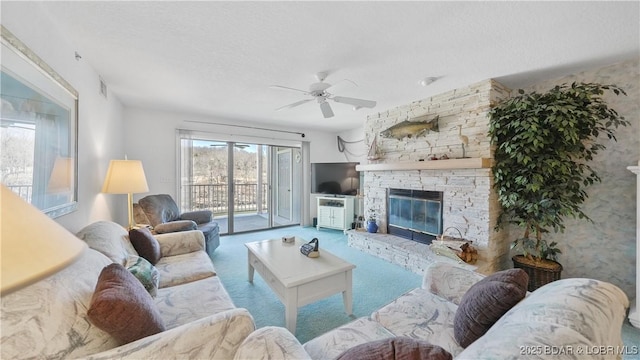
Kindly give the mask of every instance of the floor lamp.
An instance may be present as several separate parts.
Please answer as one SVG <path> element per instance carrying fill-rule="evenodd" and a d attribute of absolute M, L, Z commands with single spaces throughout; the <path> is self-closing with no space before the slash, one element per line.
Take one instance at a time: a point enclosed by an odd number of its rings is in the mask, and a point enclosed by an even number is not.
<path fill-rule="evenodd" d="M 141 161 L 137 160 L 123 160 L 111 160 L 104 182 L 102 190 L 103 193 L 118 194 L 128 194 L 128 229 L 132 229 L 135 225 L 132 209 L 133 207 L 133 193 L 141 193 L 149 191 L 145 175 Z"/>

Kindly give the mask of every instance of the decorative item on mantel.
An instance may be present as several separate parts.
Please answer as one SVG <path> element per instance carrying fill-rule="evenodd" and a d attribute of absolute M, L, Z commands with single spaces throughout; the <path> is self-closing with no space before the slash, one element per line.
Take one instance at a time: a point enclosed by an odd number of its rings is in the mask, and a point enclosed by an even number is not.
<path fill-rule="evenodd" d="M 469 139 L 466 135 L 462 135 L 461 129 L 462 131 L 462 125 L 458 125 L 458 137 L 461 142 L 462 152 L 462 158 L 466 158 L 466 145 L 467 147 L 469 143 Z"/>
<path fill-rule="evenodd" d="M 378 139 L 377 140 L 377 135 L 375 135 L 368 152 L 367 157 L 368 160 L 373 161 L 381 159 L 382 155 L 377 143 Z"/>
<path fill-rule="evenodd" d="M 462 236 L 460 230 L 454 227 L 449 227 L 444 230 L 442 234 L 436 237 L 436 241 L 433 241 L 430 245 L 431 250 L 438 255 L 441 255 L 449 257 L 460 262 L 463 261 L 470 264 L 475 264 L 477 260 L 478 256 L 477 250 L 471 245 L 472 241 L 470 240 L 465 240 Z M 459 236 L 458 238 L 444 235 L 450 228 L 457 231 Z"/>
<path fill-rule="evenodd" d="M 376 210 L 370 209 L 369 213 L 369 217 L 367 221 L 367 226 L 366 228 L 369 233 L 376 233 L 378 230 L 378 226 L 376 222 L 375 211 Z"/>

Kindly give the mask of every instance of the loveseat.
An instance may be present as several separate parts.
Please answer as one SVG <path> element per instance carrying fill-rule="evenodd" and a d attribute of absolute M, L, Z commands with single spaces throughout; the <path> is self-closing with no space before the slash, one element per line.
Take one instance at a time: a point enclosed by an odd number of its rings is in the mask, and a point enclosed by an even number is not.
<path fill-rule="evenodd" d="M 389 304 L 374 312 L 370 316 L 360 318 L 317 337 L 301 345 L 290 332 L 280 327 L 264 327 L 253 332 L 243 343 L 236 354 L 236 358 L 267 358 L 266 353 L 272 358 L 291 359 L 334 359 L 349 349 L 366 348 L 367 344 L 375 344 L 390 338 L 406 338 L 423 340 L 439 346 L 448 352 L 456 359 L 520 359 L 524 358 L 575 359 L 621 359 L 622 349 L 621 329 L 628 304 L 627 296 L 617 287 L 606 282 L 589 279 L 563 279 L 546 285 L 531 293 L 526 293 L 526 281 L 523 285 L 526 296 L 497 320 L 486 332 L 465 348 L 461 347 L 455 337 L 454 320 L 460 304 L 467 290 L 485 276 L 445 263 L 437 263 L 426 270 L 422 287 L 405 293 Z M 487 307 L 479 307 L 476 311 L 484 312 Z"/>
<path fill-rule="evenodd" d="M 91 358 L 95 359 L 128 358 L 232 358 L 241 343 L 255 328 L 252 316 L 244 309 L 236 308 L 215 272 L 212 262 L 206 252 L 203 234 L 198 230 L 156 235 L 161 255 L 155 266 L 159 275 L 158 287 L 153 298 L 147 293 L 142 294 L 146 299 L 150 298 L 165 327 L 164 331 L 124 344 L 111 334 L 94 325 L 89 316 L 96 285 L 103 269 L 122 266 L 136 260 L 139 254 L 130 241 L 128 232 L 118 224 L 102 221 L 89 225 L 76 234 L 90 246 L 76 262 L 56 274 L 37 283 L 2 297 L 1 302 L 1 324 L 0 359 L 29 358 Z M 133 318 L 120 320 L 129 322 L 126 327 L 136 328 Z M 143 291 L 147 289 L 136 284 Z"/>

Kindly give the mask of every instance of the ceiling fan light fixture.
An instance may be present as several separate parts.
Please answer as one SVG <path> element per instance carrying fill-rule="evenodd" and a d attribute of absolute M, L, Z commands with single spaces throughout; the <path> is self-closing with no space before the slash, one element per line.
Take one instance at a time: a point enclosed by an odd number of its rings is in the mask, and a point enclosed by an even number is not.
<path fill-rule="evenodd" d="M 319 72 L 315 74 L 316 79 L 320 82 L 323 82 L 326 78 L 328 74 L 327 72 Z"/>

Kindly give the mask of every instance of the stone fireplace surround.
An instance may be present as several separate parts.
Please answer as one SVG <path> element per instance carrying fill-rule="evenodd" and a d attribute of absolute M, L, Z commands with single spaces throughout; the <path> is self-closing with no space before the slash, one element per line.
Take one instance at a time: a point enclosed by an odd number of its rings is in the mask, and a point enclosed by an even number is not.
<path fill-rule="evenodd" d="M 358 171 L 364 171 L 364 206 L 365 214 L 375 210 L 381 234 L 387 232 L 386 193 L 389 188 L 397 188 L 443 192 L 443 228 L 446 235 L 458 237 L 458 231 L 446 232 L 451 228 L 459 230 L 465 240 L 471 240 L 478 251 L 477 272 L 491 273 L 509 266 L 509 250 L 508 233 L 494 231 L 499 208 L 496 196 L 492 188 L 492 177 L 490 167 L 492 152 L 488 135 L 489 121 L 487 114 L 492 104 L 509 95 L 509 89 L 491 79 L 370 116 L 365 125 L 365 137 L 368 149 L 376 134 L 404 120 L 417 120 L 430 119 L 439 115 L 439 132 L 429 132 L 424 136 L 398 140 L 378 137 L 378 146 L 384 157 L 376 162 L 358 165 Z M 367 234 L 353 231 L 348 234 L 350 245 L 355 246 L 384 258 L 393 258 L 401 243 L 389 235 L 372 234 L 366 242 Z M 429 254 L 428 245 L 415 243 L 419 251 L 411 244 L 406 252 L 423 253 L 423 257 L 429 261 L 438 261 L 444 257 Z M 460 159 L 462 151 L 460 134 L 467 137 L 466 155 L 472 159 Z M 433 154 L 438 158 L 446 154 L 451 160 L 426 160 Z M 380 255 L 386 249 L 388 255 Z"/>

